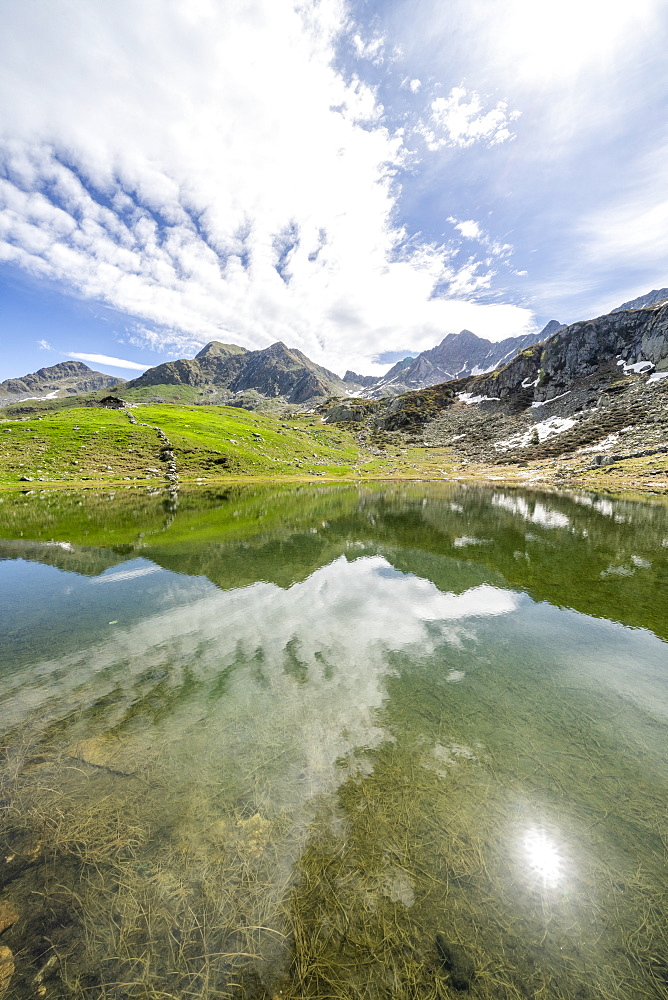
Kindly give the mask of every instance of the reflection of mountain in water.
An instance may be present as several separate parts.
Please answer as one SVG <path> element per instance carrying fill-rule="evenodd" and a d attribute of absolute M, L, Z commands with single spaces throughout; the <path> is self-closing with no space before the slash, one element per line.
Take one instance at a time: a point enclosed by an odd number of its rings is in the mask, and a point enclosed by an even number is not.
<path fill-rule="evenodd" d="M 126 557 L 115 552 L 97 547 L 74 546 L 68 542 L 37 542 L 20 539 L 0 541 L 0 561 L 16 559 L 20 559 L 31 562 L 37 562 L 82 575 L 95 576 L 124 561 Z"/>
<path fill-rule="evenodd" d="M 631 625 L 647 627 L 668 639 L 668 517 L 663 507 L 588 495 L 562 495 L 446 486 L 442 484 L 371 489 L 346 487 L 287 490 L 236 489 L 223 494 L 185 495 L 177 515 L 164 531 L 155 528 L 137 541 L 138 518 L 128 517 L 128 541 L 134 541 L 134 551 L 175 572 L 206 577 L 224 590 L 265 580 L 286 588 L 341 555 L 382 554 L 399 569 L 425 576 L 445 590 L 453 589 L 449 562 L 439 562 L 440 555 L 456 559 L 465 575 L 465 566 L 479 566 L 498 579 L 527 590 L 532 597 Z M 104 523 L 105 511 L 82 508 L 81 521 L 90 527 L 91 519 Z M 68 541 L 74 542 L 71 510 L 68 515 Z"/>

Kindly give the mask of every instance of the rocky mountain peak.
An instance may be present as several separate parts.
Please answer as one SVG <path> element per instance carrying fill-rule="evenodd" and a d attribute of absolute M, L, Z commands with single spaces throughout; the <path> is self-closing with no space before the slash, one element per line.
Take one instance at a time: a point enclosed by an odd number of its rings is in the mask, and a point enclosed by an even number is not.
<path fill-rule="evenodd" d="M 615 313 L 642 308 L 660 303 L 668 298 L 668 288 L 662 288 L 653 290 L 643 295 L 624 303 L 611 312 Z"/>
<path fill-rule="evenodd" d="M 0 401 L 13 402 L 28 398 L 54 398 L 61 396 L 94 391 L 126 384 L 124 379 L 94 371 L 85 364 L 76 360 L 67 360 L 52 366 L 45 367 L 19 378 L 8 379 L 0 384 Z"/>
<path fill-rule="evenodd" d="M 316 364 L 299 351 L 279 341 L 262 349 L 251 351 L 239 347 L 214 341 L 204 347 L 194 360 L 182 359 L 155 367 L 129 384 L 130 388 L 166 385 L 185 385 L 225 391 L 235 395 L 252 391 L 268 398 L 282 398 L 288 402 L 303 403 L 313 398 L 325 398 L 331 395 L 342 395 L 346 392 L 343 383 L 335 374 Z"/>
<path fill-rule="evenodd" d="M 222 357 L 228 357 L 234 355 L 247 353 L 246 349 L 237 345 L 224 343 L 217 341 L 212 341 L 205 345 L 200 352 L 196 353 L 196 359 L 200 359 Z"/>

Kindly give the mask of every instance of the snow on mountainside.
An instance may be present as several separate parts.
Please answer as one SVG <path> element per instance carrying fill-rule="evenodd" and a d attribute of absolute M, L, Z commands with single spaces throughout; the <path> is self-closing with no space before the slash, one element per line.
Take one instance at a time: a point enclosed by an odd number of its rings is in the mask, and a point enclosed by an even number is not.
<path fill-rule="evenodd" d="M 125 385 L 125 379 L 94 371 L 80 361 L 66 361 L 17 378 L 10 378 L 0 383 L 0 405 L 31 399 L 57 398 L 82 393 L 94 392 L 101 389 Z"/>
<path fill-rule="evenodd" d="M 668 298 L 668 288 L 663 288 L 658 290 L 653 290 L 643 295 L 624 303 L 620 306 L 612 310 L 612 314 L 624 311 L 637 309 L 652 305 Z"/>
<path fill-rule="evenodd" d="M 457 334 L 448 334 L 439 345 L 423 352 L 413 359 L 405 359 L 395 364 L 383 377 L 359 376 L 352 372 L 345 372 L 344 381 L 349 384 L 351 395 L 379 398 L 427 387 L 466 376 L 484 374 L 506 364 L 521 351 L 537 342 L 547 339 L 563 327 L 553 319 L 539 333 L 510 338 L 495 343 L 479 337 L 466 329 Z"/>

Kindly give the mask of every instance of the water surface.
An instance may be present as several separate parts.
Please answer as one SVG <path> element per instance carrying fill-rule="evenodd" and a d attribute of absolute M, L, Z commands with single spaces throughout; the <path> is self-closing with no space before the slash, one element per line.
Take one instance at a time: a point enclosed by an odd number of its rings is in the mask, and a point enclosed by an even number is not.
<path fill-rule="evenodd" d="M 21 917 L 1 938 L 16 962 L 8 997 L 343 997 L 656 998 L 668 996 L 667 921 L 668 519 L 665 507 L 589 495 L 563 496 L 440 485 L 250 489 L 184 494 L 177 504 L 154 495 L 6 495 L 0 507 L 2 790 L 2 898 L 11 902 Z"/>

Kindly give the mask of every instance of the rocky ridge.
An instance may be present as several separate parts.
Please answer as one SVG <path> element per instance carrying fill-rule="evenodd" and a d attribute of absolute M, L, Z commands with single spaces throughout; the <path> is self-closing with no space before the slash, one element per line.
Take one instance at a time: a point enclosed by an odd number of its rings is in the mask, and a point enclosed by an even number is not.
<path fill-rule="evenodd" d="M 65 361 L 19 378 L 11 378 L 0 383 L 0 405 L 32 398 L 57 398 L 69 395 L 92 392 L 102 389 L 123 386 L 126 381 L 121 378 L 107 375 L 93 370 L 80 361 Z"/>
<path fill-rule="evenodd" d="M 423 351 L 415 358 L 406 358 L 396 363 L 384 376 L 362 376 L 350 371 L 346 372 L 344 380 L 356 395 L 371 398 L 393 396 L 460 378 L 489 372 L 508 362 L 520 352 L 535 343 L 553 335 L 564 327 L 555 320 L 551 320 L 540 333 L 508 338 L 495 343 L 479 337 L 467 329 L 457 334 L 448 334 L 436 347 Z"/>
<path fill-rule="evenodd" d="M 524 349 L 514 359 L 494 372 L 455 380 L 385 400 L 358 400 L 331 404 L 324 418 L 329 422 L 345 421 L 358 426 L 361 434 L 378 443 L 392 436 L 430 447 L 451 447 L 454 454 L 473 461 L 517 462 L 577 452 L 594 463 L 597 455 L 663 454 L 668 440 L 668 300 L 638 309 L 620 311 L 565 327 L 543 342 Z"/>
<path fill-rule="evenodd" d="M 649 306 L 662 301 L 668 298 L 668 288 L 663 288 L 658 290 L 653 290 L 632 300 L 627 301 L 618 307 L 612 310 L 613 313 Z"/>
<path fill-rule="evenodd" d="M 347 387 L 337 375 L 313 362 L 300 351 L 278 342 L 263 350 L 249 351 L 236 345 L 223 344 L 215 341 L 208 344 L 191 360 L 185 359 L 166 363 L 150 369 L 141 376 L 127 383 L 126 388 L 130 389 L 164 385 L 181 385 L 227 391 L 231 396 L 253 390 L 269 398 L 281 398 L 289 403 L 302 404 L 336 395 L 345 395 Z"/>

